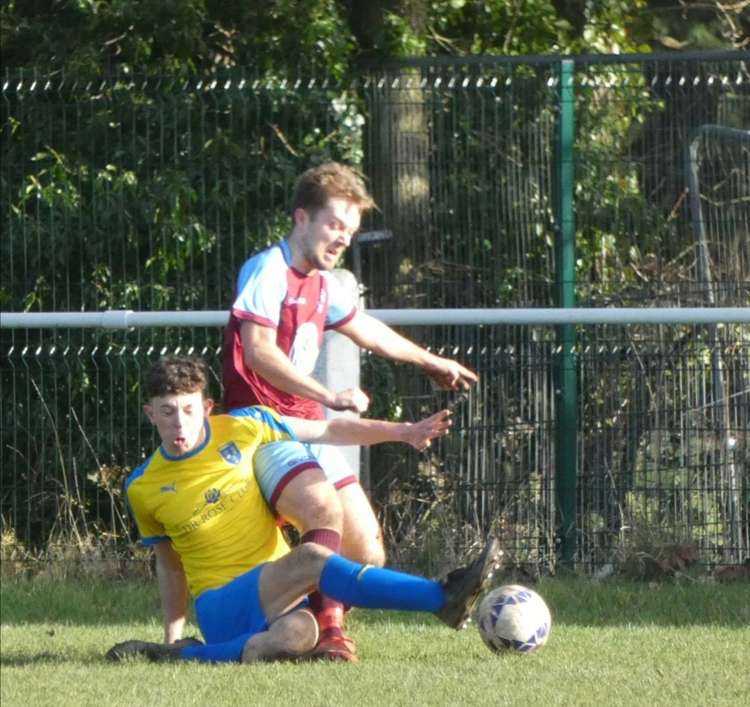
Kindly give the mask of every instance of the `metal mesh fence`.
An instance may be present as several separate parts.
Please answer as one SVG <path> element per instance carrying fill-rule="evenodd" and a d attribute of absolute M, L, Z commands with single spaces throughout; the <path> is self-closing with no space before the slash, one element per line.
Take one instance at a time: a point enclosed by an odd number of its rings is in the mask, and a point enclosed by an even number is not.
<path fill-rule="evenodd" d="M 716 398 L 711 336 L 705 326 L 664 325 L 646 326 L 591 325 L 579 327 L 578 364 L 580 387 L 578 429 L 578 562 L 591 569 L 616 560 L 635 542 L 695 544 L 704 563 L 737 563 L 747 553 L 750 444 L 750 335 L 732 324 L 721 328 L 718 342 L 725 382 L 723 401 Z M 554 568 L 557 549 L 555 470 L 555 382 L 552 373 L 560 353 L 551 326 L 444 327 L 435 332 L 441 354 L 460 355 L 481 374 L 480 384 L 456 410 L 455 431 L 426 454 L 398 445 L 386 445 L 369 462 L 372 493 L 387 534 L 392 557 L 398 564 L 434 569 L 450 563 L 480 531 L 492 529 L 500 535 L 513 562 L 526 566 Z M 207 330 L 207 345 L 194 348 L 194 330 L 167 331 L 169 344 L 157 350 L 138 341 L 143 332 L 90 334 L 84 340 L 78 331 L 26 333 L 25 346 L 8 351 L 3 379 L 5 461 L 15 471 L 3 480 L 3 524 L 23 543 L 71 543 L 92 533 L 116 549 L 132 532 L 120 495 L 123 478 L 153 450 L 158 442 L 139 409 L 129 402 L 147 364 L 164 351 L 200 354 L 210 363 L 214 395 L 220 391 L 220 332 Z M 406 419 L 417 419 L 452 400 L 419 380 L 409 390 L 401 389 L 397 401 Z"/>
<path fill-rule="evenodd" d="M 560 101 L 560 61 L 435 64 L 426 59 L 368 80 L 363 89 L 367 105 L 390 105 L 389 120 L 421 128 L 422 141 L 416 146 L 394 130 L 368 137 L 366 143 L 381 146 L 366 164 L 377 194 L 386 205 L 408 201 L 408 218 L 399 210 L 384 208 L 379 227 L 393 233 L 393 239 L 362 246 L 362 279 L 369 288 L 371 306 L 552 306 L 555 302 L 556 269 L 553 247 L 557 230 L 555 203 L 560 187 L 556 173 L 556 133 Z M 705 210 L 716 282 L 725 304 L 748 305 L 748 144 L 699 131 L 704 125 L 718 125 L 747 132 L 750 121 L 748 53 L 732 57 L 577 58 L 574 71 L 575 117 L 575 211 L 577 251 L 576 298 L 580 306 L 641 304 L 646 296 L 654 304 L 696 306 L 708 303 L 706 283 L 698 270 L 688 185 L 688 145 L 700 136 L 698 168 L 701 200 Z M 371 131 L 380 131 L 378 122 L 366 124 Z M 411 185 L 402 195 L 401 184 Z"/>
<path fill-rule="evenodd" d="M 707 327 L 674 325 L 580 325 L 576 355 L 579 378 L 578 418 L 577 562 L 590 569 L 625 560 L 636 547 L 653 554 L 659 546 L 676 544 L 690 547 L 703 563 L 739 563 L 748 551 L 750 441 L 750 333 L 736 325 L 722 326 L 716 343 L 723 365 L 723 398 L 719 398 L 712 352 L 716 341 Z M 378 455 L 371 472 L 376 497 L 380 499 L 393 545 L 408 562 L 439 563 L 448 548 L 462 547 L 476 527 L 496 530 L 513 560 L 520 565 L 554 567 L 558 549 L 555 424 L 558 395 L 553 372 L 561 354 L 552 329 L 547 327 L 486 327 L 436 332 L 437 350 L 449 355 L 459 351 L 481 375 L 480 385 L 457 414 L 455 432 L 430 459 L 394 447 Z M 441 396 L 417 381 L 401 399 L 408 416 L 415 418 L 442 403 Z"/>
<path fill-rule="evenodd" d="M 370 290 L 372 306 L 460 307 L 473 306 L 540 306 L 553 304 L 554 256 L 552 231 L 554 136 L 558 101 L 557 64 L 551 62 L 535 66 L 478 62 L 453 66 L 422 65 L 385 71 L 364 81 L 362 92 L 368 109 L 379 106 L 381 121 L 369 123 L 366 144 L 372 146 L 365 164 L 378 202 L 384 205 L 378 227 L 393 235 L 390 239 L 362 245 L 362 280 Z M 392 129 L 383 131 L 382 121 Z"/>
<path fill-rule="evenodd" d="M 143 332 L 115 333 L 69 330 L 54 332 L 42 330 L 24 331 L 6 352 L 2 377 L 3 485 L 2 508 L 3 532 L 12 533 L 22 545 L 36 552 L 49 543 L 73 544 L 93 533 L 98 543 L 124 548 L 131 537 L 132 527 L 121 495 L 124 478 L 158 446 L 158 440 L 133 397 L 150 362 L 165 352 L 199 355 L 207 361 L 214 376 L 213 394 L 218 393 L 220 337 L 216 329 L 203 332 L 203 344 L 197 348 L 193 342 L 202 336 L 195 331 L 161 331 L 159 347 L 143 340 Z"/>
<path fill-rule="evenodd" d="M 287 234 L 287 201 L 294 177 L 311 163 L 332 157 L 361 165 L 380 206 L 364 226 L 386 237 L 357 244 L 346 264 L 359 275 L 368 307 L 552 307 L 560 284 L 574 286 L 578 305 L 750 305 L 750 149 L 747 143 L 704 128 L 707 124 L 746 133 L 750 122 L 748 54 L 575 59 L 575 157 L 576 283 L 561 283 L 556 261 L 561 62 L 551 59 L 417 61 L 366 72 L 348 84 L 230 72 L 207 81 L 110 77 L 95 85 L 23 72 L 7 73 L 3 85 L 0 182 L 3 217 L 1 307 L 4 311 L 81 311 L 107 309 L 223 309 L 229 305 L 235 272 L 248 255 Z M 578 563 L 599 566 L 645 536 L 694 543 L 703 562 L 741 562 L 748 547 L 749 332 L 738 325 L 719 327 L 578 327 L 575 357 L 578 380 Z M 555 423 L 559 400 L 554 371 L 561 355 L 554 328 L 482 326 L 405 329 L 414 340 L 475 367 L 482 381 L 458 412 L 457 432 L 429 457 L 386 446 L 369 454 L 373 499 L 383 519 L 394 560 L 431 569 L 468 545 L 479 529 L 496 528 L 519 563 L 552 568 L 557 552 Z M 163 351 L 192 351 L 208 358 L 219 394 L 220 331 L 194 328 L 121 332 L 1 330 L 2 523 L 4 536 L 30 548 L 92 532 L 115 545 L 132 530 L 121 508 L 119 480 L 156 442 L 140 414 L 139 379 L 146 364 Z M 365 357 L 365 384 L 374 396 L 373 415 L 415 417 L 446 401 L 410 369 Z M 706 257 L 702 262 L 688 186 L 691 168 L 697 174 Z"/>
<path fill-rule="evenodd" d="M 344 86 L 330 87 L 324 79 L 297 82 L 232 73 L 220 81 L 112 77 L 83 85 L 68 77 L 47 78 L 33 73 L 18 72 L 4 82 L 2 200 L 7 207 L 2 252 L 7 267 L 0 296 L 4 310 L 70 311 L 127 308 L 139 310 L 182 309 L 221 309 L 229 306 L 236 269 L 250 253 L 284 237 L 291 223 L 288 202 L 294 178 L 313 161 L 327 158 L 355 161 L 359 159 L 358 133 L 343 125 L 355 107 Z"/>

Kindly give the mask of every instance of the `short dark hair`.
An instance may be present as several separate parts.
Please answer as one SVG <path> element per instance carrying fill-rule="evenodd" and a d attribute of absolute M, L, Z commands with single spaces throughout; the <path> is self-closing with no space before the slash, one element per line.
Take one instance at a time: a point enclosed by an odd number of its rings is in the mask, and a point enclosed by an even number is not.
<path fill-rule="evenodd" d="M 162 357 L 147 370 L 144 382 L 144 392 L 146 399 L 168 395 L 200 392 L 205 393 L 208 381 L 207 367 L 203 360 L 195 357 L 172 355 Z"/>
<path fill-rule="evenodd" d="M 354 204 L 363 212 L 373 208 L 375 202 L 368 192 L 364 181 L 352 168 L 337 162 L 327 162 L 304 172 L 297 180 L 292 201 L 292 214 L 296 209 L 301 208 L 313 215 L 326 206 L 329 199 L 334 198 L 342 198 Z"/>

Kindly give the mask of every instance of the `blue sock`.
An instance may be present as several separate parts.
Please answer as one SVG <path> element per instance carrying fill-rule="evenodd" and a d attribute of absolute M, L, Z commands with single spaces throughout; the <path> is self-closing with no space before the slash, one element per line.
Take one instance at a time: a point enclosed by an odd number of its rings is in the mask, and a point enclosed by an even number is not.
<path fill-rule="evenodd" d="M 246 633 L 226 642 L 192 646 L 186 646 L 180 650 L 181 657 L 186 660 L 196 660 L 202 662 L 239 662 L 241 658 L 243 648 L 249 637 L 254 634 Z"/>
<path fill-rule="evenodd" d="M 388 569 L 373 567 L 353 562 L 339 555 L 331 555 L 326 562 L 322 571 L 319 586 L 321 592 L 349 605 L 366 608 L 374 608 L 434 612 L 443 607 L 445 599 L 443 588 L 438 582 Z"/>

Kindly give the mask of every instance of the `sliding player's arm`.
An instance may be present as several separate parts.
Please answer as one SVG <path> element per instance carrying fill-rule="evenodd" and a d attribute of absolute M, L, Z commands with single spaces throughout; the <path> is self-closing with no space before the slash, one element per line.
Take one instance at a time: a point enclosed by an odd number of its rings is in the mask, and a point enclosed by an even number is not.
<path fill-rule="evenodd" d="M 180 558 L 169 542 L 161 542 L 153 545 L 156 558 L 156 570 L 164 623 L 164 643 L 169 644 L 173 643 L 181 638 L 186 621 L 188 597 L 187 582 Z"/>
<path fill-rule="evenodd" d="M 409 444 L 419 450 L 429 447 L 432 439 L 447 435 L 451 426 L 450 411 L 443 410 L 416 423 L 398 423 L 379 420 L 365 419 L 344 416 L 328 420 L 309 420 L 285 416 L 284 421 L 292 430 L 299 440 L 304 442 L 323 443 L 341 445 L 362 445 L 367 446 L 387 442 L 401 442 Z"/>

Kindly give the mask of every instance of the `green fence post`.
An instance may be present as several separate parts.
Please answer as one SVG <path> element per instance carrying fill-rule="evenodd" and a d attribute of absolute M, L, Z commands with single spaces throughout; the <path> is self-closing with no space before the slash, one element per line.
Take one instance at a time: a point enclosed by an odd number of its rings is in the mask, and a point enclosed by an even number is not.
<path fill-rule="evenodd" d="M 557 332 L 558 354 L 556 372 L 556 480 L 559 549 L 561 562 L 572 567 L 576 552 L 577 442 L 577 365 L 575 349 L 576 339 L 575 324 L 559 325 Z M 559 89 L 559 109 L 557 129 L 557 180 L 556 219 L 558 226 L 556 241 L 557 306 L 567 308 L 575 307 L 575 266 L 576 254 L 574 208 L 575 177 L 574 172 L 575 103 L 574 90 L 574 61 L 564 59 L 560 64 Z"/>

